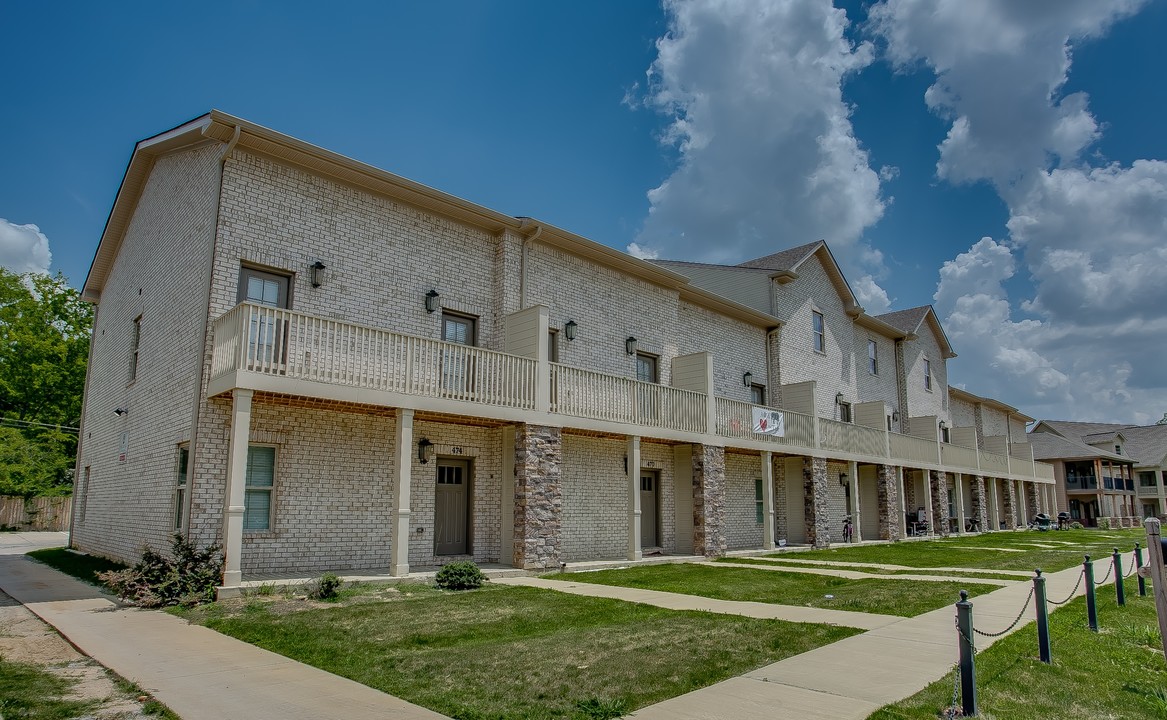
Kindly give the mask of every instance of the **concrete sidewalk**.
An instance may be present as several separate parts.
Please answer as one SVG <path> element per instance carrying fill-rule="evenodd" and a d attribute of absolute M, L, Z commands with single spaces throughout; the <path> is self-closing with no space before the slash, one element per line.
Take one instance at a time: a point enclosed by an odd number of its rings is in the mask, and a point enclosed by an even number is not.
<path fill-rule="evenodd" d="M 954 626 L 955 609 L 952 605 L 912 618 L 906 618 L 742 675 L 631 713 L 637 720 L 710 720 L 752 718 L 796 718 L 800 720 L 861 720 L 878 708 L 911 695 L 951 673 L 958 658 L 957 638 Z M 988 632 L 999 632 L 1013 622 L 1024 605 L 1033 584 L 1018 583 L 973 599 L 974 628 Z M 1046 576 L 1048 597 L 1059 600 L 1068 596 L 1078 581 L 1081 565 Z M 1095 561 L 1095 575 L 1100 581 L 1106 574 L 1110 558 Z M 978 651 L 989 647 L 997 638 L 975 637 Z M 1034 610 L 1031 603 L 1018 628 L 1033 622 Z M 1129 569 L 1134 553 L 1124 553 L 1123 566 Z M 1075 595 L 1085 593 L 1081 585 Z"/>
<path fill-rule="evenodd" d="M 0 552 L 0 588 L 61 633 L 73 645 L 102 664 L 138 684 L 185 720 L 220 720 L 228 718 L 287 720 L 356 719 L 379 720 L 436 719 L 444 716 L 344 678 L 313 668 L 162 612 L 123 607 L 93 587 L 18 554 L 31 549 L 62 545 L 60 541 L 2 538 L 9 541 Z"/>

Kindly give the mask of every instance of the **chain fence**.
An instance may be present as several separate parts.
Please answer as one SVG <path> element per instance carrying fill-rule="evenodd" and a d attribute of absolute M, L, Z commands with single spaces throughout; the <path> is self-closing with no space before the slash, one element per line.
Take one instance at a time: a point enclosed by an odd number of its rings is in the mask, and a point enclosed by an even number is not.
<path fill-rule="evenodd" d="M 1113 562 L 1108 568 L 1106 575 L 1100 581 L 1096 581 L 1093 583 L 1097 586 L 1100 586 L 1106 583 L 1114 569 Z"/>
<path fill-rule="evenodd" d="M 1021 620 L 1034 596 L 1034 589 L 1031 587 L 1025 603 L 1015 619 L 1007 628 L 999 632 L 993 633 L 985 632 L 973 627 L 973 632 L 978 635 L 991 638 L 1001 637 L 1015 628 Z"/>

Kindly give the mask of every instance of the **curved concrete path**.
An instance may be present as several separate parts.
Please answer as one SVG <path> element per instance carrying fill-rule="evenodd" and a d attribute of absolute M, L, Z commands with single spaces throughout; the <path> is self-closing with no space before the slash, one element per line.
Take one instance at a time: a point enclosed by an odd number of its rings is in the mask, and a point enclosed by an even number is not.
<path fill-rule="evenodd" d="M 0 535 L 0 588 L 57 630 L 73 645 L 108 668 L 137 683 L 185 720 L 220 720 L 227 718 L 286 720 L 358 719 L 365 720 L 432 720 L 444 716 L 352 681 L 292 660 L 162 612 L 141 610 L 120 605 L 94 587 L 20 555 L 32 549 L 64 545 L 60 538 L 12 538 Z"/>

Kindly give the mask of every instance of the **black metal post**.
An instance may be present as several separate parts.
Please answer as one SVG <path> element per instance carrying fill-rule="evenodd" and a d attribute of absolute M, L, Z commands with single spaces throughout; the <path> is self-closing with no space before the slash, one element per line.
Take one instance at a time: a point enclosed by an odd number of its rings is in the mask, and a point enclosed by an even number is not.
<path fill-rule="evenodd" d="M 975 674 L 974 649 L 972 644 L 973 626 L 972 610 L 973 604 L 968 599 L 968 592 L 961 589 L 960 594 L 961 600 L 956 603 L 959 634 L 959 660 L 961 687 L 962 711 L 965 717 L 977 716 L 977 704 Z"/>
<path fill-rule="evenodd" d="M 1036 569 L 1034 579 L 1033 577 L 1039 652 L 1040 660 L 1047 664 L 1052 664 L 1048 621 L 1048 613 L 1046 597 L 1046 581 L 1040 569 Z"/>
<path fill-rule="evenodd" d="M 1143 567 L 1143 560 L 1142 549 L 1139 543 L 1135 543 L 1134 555 L 1135 559 L 1136 569 Z M 1146 596 L 1146 584 L 1145 579 L 1142 575 L 1138 575 L 1137 578 L 1139 596 Z"/>
<path fill-rule="evenodd" d="M 1125 606 L 1125 584 L 1122 575 L 1122 562 L 1120 552 L 1116 546 L 1113 550 L 1113 571 L 1115 575 L 1115 582 L 1117 606 Z"/>
<path fill-rule="evenodd" d="M 1099 629 L 1096 604 L 1093 566 L 1089 555 L 1085 555 L 1085 560 L 1083 565 L 1085 578 L 1084 577 L 1089 629 L 1097 633 Z"/>

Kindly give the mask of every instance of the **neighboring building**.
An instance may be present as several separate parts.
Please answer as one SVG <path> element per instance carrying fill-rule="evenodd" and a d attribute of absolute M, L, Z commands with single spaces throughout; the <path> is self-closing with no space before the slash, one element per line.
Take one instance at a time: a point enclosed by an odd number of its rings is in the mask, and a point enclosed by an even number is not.
<path fill-rule="evenodd" d="M 583 560 L 642 557 L 645 551 L 716 556 L 733 549 L 772 548 L 777 540 L 823 546 L 841 538 L 844 513 L 855 514 L 858 537 L 895 539 L 913 531 L 1016 526 L 1038 508 L 1052 508 L 1053 467 L 1012 457 L 1012 408 L 949 390 L 946 361 L 953 353 L 930 307 L 871 318 L 859 306 L 824 242 L 813 243 L 733 268 L 643 261 L 537 220 L 504 215 L 222 113 L 214 112 L 137 144 L 85 284 L 84 296 L 97 304 L 80 443 L 72 546 L 127 561 L 179 530 L 201 543 L 222 542 L 227 558 L 224 588 L 236 588 L 248 574 L 364 570 L 401 574 L 458 558 L 536 569 Z M 709 268 L 708 283 L 687 268 Z M 969 405 L 956 415 L 949 395 Z"/>
<path fill-rule="evenodd" d="M 1118 518 L 1112 522 L 1132 526 L 1140 517 L 1167 516 L 1167 496 L 1163 485 L 1167 467 L 1167 425 L 1136 426 L 1123 424 L 1047 421 L 1037 423 L 1030 435 L 1036 457 L 1054 465 L 1058 489 L 1058 506 L 1086 525 L 1096 525 L 1098 517 Z"/>

